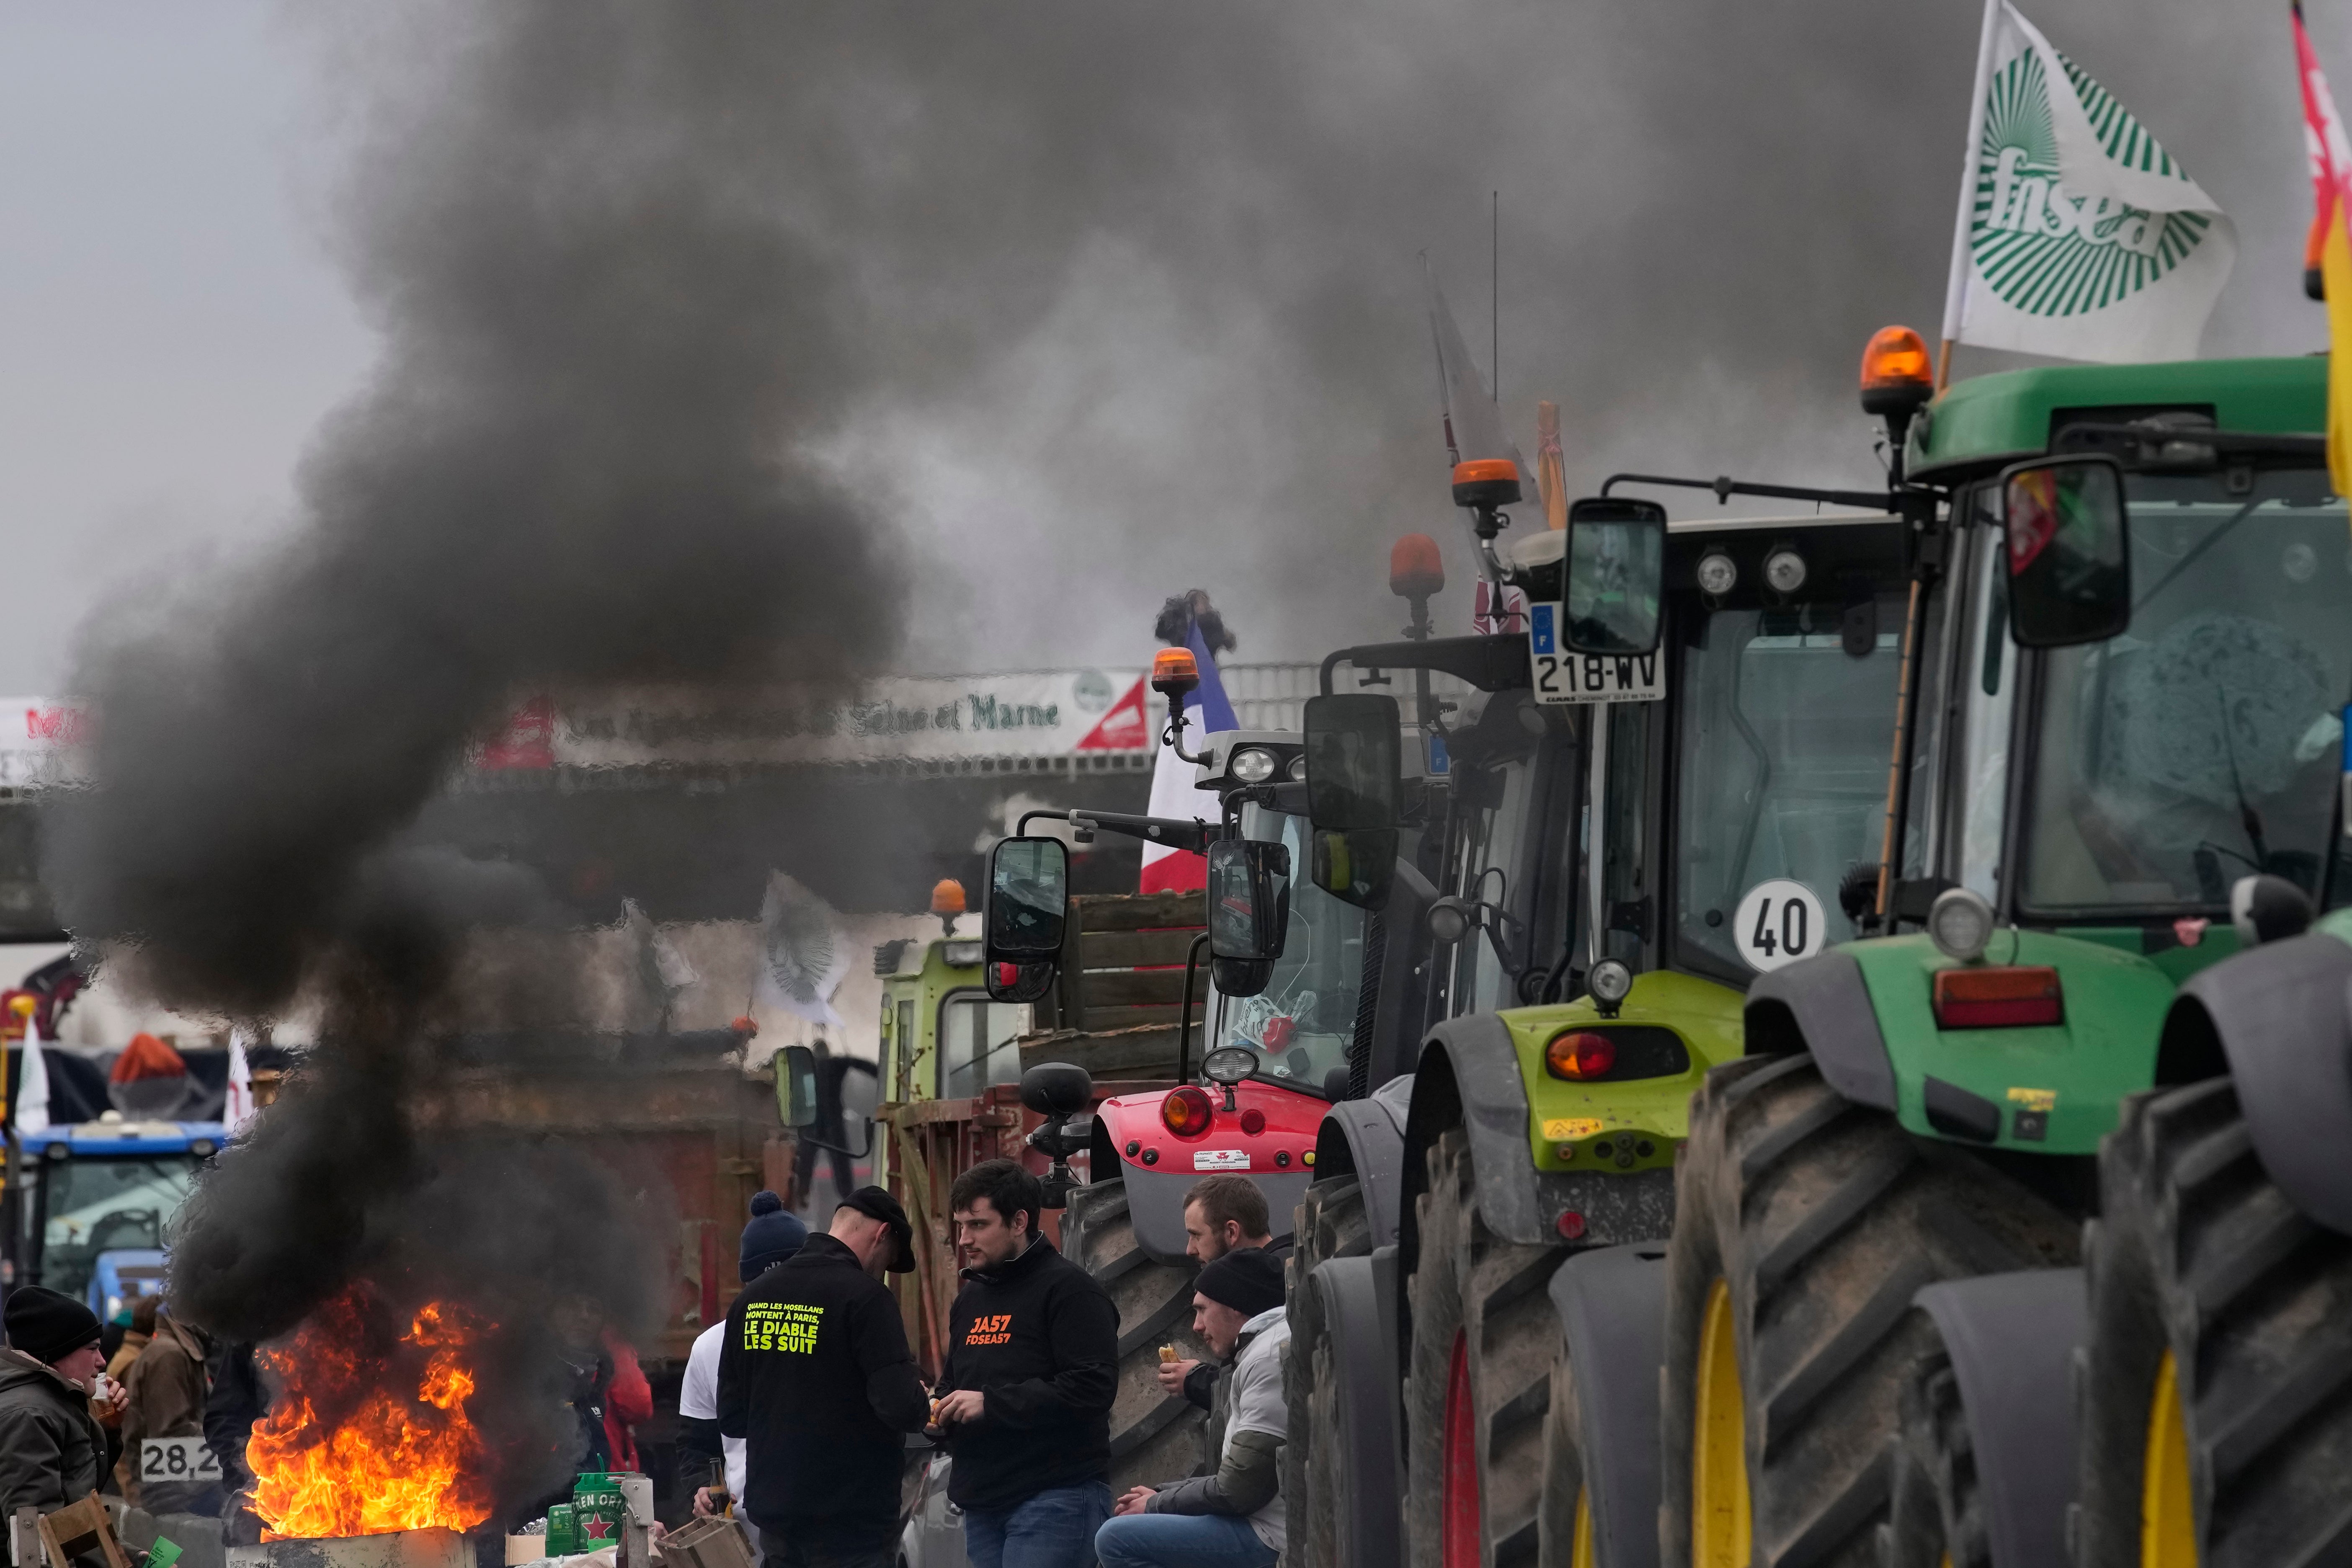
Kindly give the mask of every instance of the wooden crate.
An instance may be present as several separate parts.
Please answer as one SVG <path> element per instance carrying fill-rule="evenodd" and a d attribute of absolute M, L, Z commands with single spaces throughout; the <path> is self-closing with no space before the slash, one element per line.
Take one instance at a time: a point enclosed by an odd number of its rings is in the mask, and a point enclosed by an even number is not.
<path fill-rule="evenodd" d="M 1084 897 L 1074 900 L 1055 988 L 1034 1007 L 1035 1033 L 1022 1043 L 1024 1068 L 1037 1060 L 1068 1059 L 1095 1072 L 1115 1071 L 1127 1076 L 1173 1077 L 1177 1057 L 1175 1030 L 1184 987 L 1186 958 L 1205 923 L 1205 895 L 1195 892 Z M 1194 976 L 1196 1015 L 1207 984 L 1205 961 Z M 1031 1043 L 1051 1036 L 1057 1054 L 1035 1055 Z M 1108 1055 L 1087 1049 L 1099 1038 Z M 1100 1068 L 1086 1058 L 1099 1056 Z"/>

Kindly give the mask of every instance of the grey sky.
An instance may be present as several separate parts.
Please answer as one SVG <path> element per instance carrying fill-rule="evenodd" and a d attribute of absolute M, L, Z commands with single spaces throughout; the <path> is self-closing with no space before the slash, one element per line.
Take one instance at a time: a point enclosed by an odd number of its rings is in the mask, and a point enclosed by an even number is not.
<path fill-rule="evenodd" d="M 1443 494 L 1415 250 L 1429 247 L 1474 344 L 1486 353 L 1486 191 L 1503 185 L 1506 411 L 1524 431 L 1537 395 L 1563 402 L 1572 485 L 1622 465 L 1744 466 L 1768 478 L 1866 479 L 1869 445 L 1849 389 L 1861 339 L 1883 319 L 1935 328 L 1977 13 L 1973 0 L 1833 0 L 1806 7 L 1491 1 L 1437 8 L 1301 2 L 1267 48 L 1290 62 L 1280 110 L 1236 96 L 1196 161 L 1144 157 L 1137 178 L 1219 193 L 1197 250 L 1128 213 L 1078 236 L 1054 261 L 1053 300 L 990 364 L 958 373 L 951 403 L 924 396 L 919 366 L 895 369 L 837 438 L 842 459 L 889 475 L 915 548 L 909 668 L 1140 659 L 1160 597 L 1206 585 L 1244 637 L 1240 658 L 1311 658 L 1335 639 L 1386 634 L 1401 610 L 1380 591 L 1385 542 L 1409 525 L 1440 535 L 1456 583 L 1439 612 L 1459 617 L 1469 566 Z M 377 345 L 351 304 L 315 205 L 341 168 L 312 39 L 264 0 L 119 3 L 0 9 L 0 692 L 54 689 L 76 626 L 105 595 L 271 534 L 289 513 L 291 473 L 320 418 L 365 381 Z M 2307 202 L 2284 7 L 2189 0 L 2036 0 L 2027 14 L 2149 123 L 2239 224 L 2242 254 L 2205 352 L 2304 352 L 2323 342 L 2322 320 L 2294 290 Z M 2311 5 L 2324 56 L 2352 91 L 2352 0 Z M 839 109 L 845 128 L 920 113 L 880 91 Z M 1324 275 L 1350 297 L 1328 327 L 1308 320 Z M 1166 67 L 1209 81 L 1227 62 L 1207 51 Z M 983 107 L 987 78 L 953 84 Z"/>

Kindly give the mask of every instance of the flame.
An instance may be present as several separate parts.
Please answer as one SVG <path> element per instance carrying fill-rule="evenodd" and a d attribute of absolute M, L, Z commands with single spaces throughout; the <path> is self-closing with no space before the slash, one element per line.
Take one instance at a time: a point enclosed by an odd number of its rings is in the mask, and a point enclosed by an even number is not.
<path fill-rule="evenodd" d="M 264 1539 L 359 1536 L 441 1526 L 464 1532 L 491 1513 L 485 1446 L 465 1406 L 477 1384 L 466 1358 L 491 1328 L 457 1305 L 436 1302 L 418 1310 L 407 1331 L 388 1348 L 368 1331 L 373 1298 L 356 1285 L 319 1310 L 284 1346 L 262 1352 L 265 1364 L 282 1383 L 269 1415 L 254 1427 L 246 1454 L 255 1479 L 253 1509 L 268 1525 Z"/>

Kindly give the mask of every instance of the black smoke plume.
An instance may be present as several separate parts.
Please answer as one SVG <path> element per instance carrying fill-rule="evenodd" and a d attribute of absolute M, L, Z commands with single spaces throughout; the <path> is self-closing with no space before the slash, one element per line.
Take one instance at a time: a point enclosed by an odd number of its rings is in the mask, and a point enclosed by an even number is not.
<path fill-rule="evenodd" d="M 735 145 L 743 82 L 719 85 L 688 9 L 538 2 L 362 23 L 331 43 L 352 159 L 331 211 L 354 288 L 383 335 L 383 359 L 362 391 L 322 423 L 299 478 L 299 515 L 284 547 L 89 638 L 75 678 L 98 718 L 89 785 L 53 813 L 44 872 L 79 942 L 183 1011 L 236 1019 L 316 1016 L 320 1042 L 276 1105 L 203 1183 L 174 1240 L 173 1309 L 231 1340 L 277 1337 L 356 1277 L 397 1305 L 453 1294 L 502 1321 L 499 1390 L 559 1386 L 543 1327 L 559 1299 L 585 1291 L 624 1329 L 649 1325 L 661 1215 L 610 1170 L 419 1122 L 446 1037 L 478 1001 L 452 985 L 469 931 L 553 918 L 529 875 L 403 841 L 421 805 L 520 696 L 583 684 L 842 679 L 893 647 L 895 547 L 884 516 L 812 456 L 841 416 L 855 349 L 835 300 L 850 258 L 799 225 Z M 521 1501 L 568 1463 L 561 1400 L 500 1400 L 503 1501 Z"/>

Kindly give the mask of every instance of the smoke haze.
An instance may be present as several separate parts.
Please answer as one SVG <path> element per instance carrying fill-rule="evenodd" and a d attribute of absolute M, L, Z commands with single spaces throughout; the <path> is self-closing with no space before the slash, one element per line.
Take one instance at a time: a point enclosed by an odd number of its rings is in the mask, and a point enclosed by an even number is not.
<path fill-rule="evenodd" d="M 1962 0 L 1829 0 L 1801 6 L 1497 0 L 1470 5 L 872 1 L 857 5 L 446 4 L 289 13 L 320 68 L 320 139 L 336 170 L 318 205 L 383 358 L 314 437 L 284 546 L 110 619 L 81 643 L 72 687 L 101 715 L 93 788 L 53 822 L 47 879 L 79 938 L 132 948 L 144 984 L 184 1009 L 250 1018 L 323 997 L 329 1042 L 287 1101 L 207 1182 L 174 1253 L 173 1296 L 227 1333 L 278 1333 L 356 1270 L 406 1279 L 431 1247 L 469 1264 L 476 1291 L 543 1306 L 527 1273 L 576 1236 L 636 1234 L 618 1194 L 553 1204 L 542 1172 L 500 1213 L 451 1201 L 491 1153 L 422 1139 L 405 1115 L 465 927 L 546 918 L 527 876 L 402 848 L 400 837 L 450 768 L 519 690 L 625 680 L 835 679 L 877 665 L 956 669 L 1135 659 L 1165 595 L 1203 585 L 1241 635 L 1240 658 L 1307 658 L 1396 624 L 1381 568 L 1396 532 L 1437 532 L 1455 584 L 1438 613 L 1457 630 L 1471 575 L 1443 474 L 1418 252 L 1427 251 L 1475 345 L 1486 344 L 1488 191 L 1502 191 L 1502 398 L 1523 441 L 1538 395 L 1559 401 L 1571 487 L 1622 467 L 1852 483 L 1875 472 L 1852 372 L 1868 331 L 1892 319 L 1936 328 L 1978 18 Z M 2306 189 L 2283 15 L 2171 0 L 2130 8 L 2036 0 L 2033 19 L 2143 119 L 2239 223 L 2240 267 L 2208 336 L 2208 352 L 2301 352 L 2324 328 L 2296 291 Z"/>

